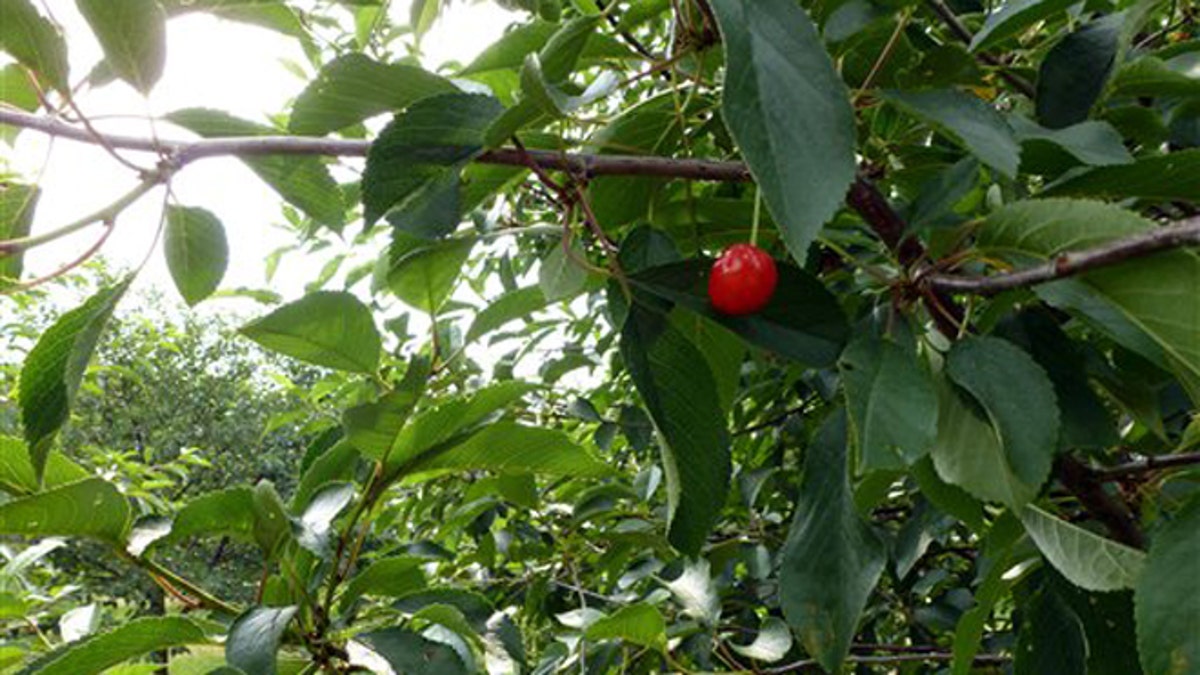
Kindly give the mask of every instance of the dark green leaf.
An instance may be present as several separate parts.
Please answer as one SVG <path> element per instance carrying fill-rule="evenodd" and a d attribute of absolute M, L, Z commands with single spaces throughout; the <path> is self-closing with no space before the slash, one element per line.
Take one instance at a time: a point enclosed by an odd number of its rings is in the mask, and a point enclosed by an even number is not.
<path fill-rule="evenodd" d="M 989 14 L 983 25 L 973 38 L 969 47 L 972 52 L 984 51 L 1040 21 L 1056 13 L 1063 11 L 1072 4 L 1072 0 L 1010 0 Z"/>
<path fill-rule="evenodd" d="M 345 292 L 320 291 L 306 296 L 244 326 L 240 332 L 268 349 L 321 366 L 354 372 L 371 373 L 377 370 L 380 358 L 381 339 L 368 308 L 354 296 Z"/>
<path fill-rule="evenodd" d="M 1046 129 L 1019 115 L 1013 115 L 1008 119 L 1023 147 L 1022 166 L 1029 170 L 1030 154 L 1044 144 L 1056 146 L 1084 164 L 1098 166 L 1133 163 L 1134 159 L 1126 148 L 1118 131 L 1108 123 L 1094 120 L 1083 122 L 1057 130 Z"/>
<path fill-rule="evenodd" d="M 1058 675 L 1088 675 L 1087 660 L 1088 644 L 1081 619 L 1069 605 L 1049 586 L 1043 585 L 1031 594 L 1027 601 L 1019 606 L 1019 627 L 1013 667 L 1014 675 L 1041 675 L 1049 672 Z"/>
<path fill-rule="evenodd" d="M 282 545 L 293 537 L 292 525 L 282 500 L 271 481 L 264 480 L 257 483 L 251 492 L 252 536 L 268 561 L 273 560 L 280 550 Z"/>
<path fill-rule="evenodd" d="M 318 223 L 339 232 L 345 222 L 345 199 L 341 190 L 330 174 L 325 162 L 319 157 L 277 156 L 253 156 L 242 158 L 245 163 L 286 201 L 299 209 Z M 206 138 L 221 137 L 248 137 L 278 134 L 276 129 L 239 119 L 221 111 L 194 108 L 177 111 L 166 116 L 167 120 Z"/>
<path fill-rule="evenodd" d="M 467 162 L 483 151 L 483 132 L 503 110 L 498 101 L 490 97 L 474 94 L 452 93 L 427 97 L 413 104 L 384 129 L 372 145 L 363 177 L 363 200 L 366 224 L 370 226 L 392 208 L 405 208 L 405 202 L 432 184 L 446 186 L 446 174 L 458 175 Z"/>
<path fill-rule="evenodd" d="M 868 333 L 852 341 L 843 353 L 839 361 L 846 397 L 852 438 L 858 450 L 863 471 L 906 467 L 927 454 L 937 435 L 937 394 L 929 374 L 918 358 L 915 342 L 911 338 L 899 341 Z"/>
<path fill-rule="evenodd" d="M 836 411 L 821 427 L 806 451 L 803 475 L 793 523 L 781 554 L 780 569 L 780 604 L 786 617 L 805 649 L 829 672 L 838 672 L 849 651 L 862 611 L 884 568 L 886 553 L 883 541 L 856 513 L 849 482 L 847 423 L 844 411 Z"/>
<path fill-rule="evenodd" d="M 960 341 L 951 349 L 946 362 L 946 374 L 960 387 L 966 391 L 985 412 L 1003 450 L 1005 467 L 1020 484 L 1038 487 L 1048 478 L 1060 431 L 1060 417 L 1056 394 L 1044 370 L 1027 354 L 1009 342 L 989 337 L 977 337 Z M 1020 506 L 1021 500 L 1005 501 L 1012 506 Z M 974 452 L 968 448 L 961 448 L 959 452 Z"/>
<path fill-rule="evenodd" d="M 126 661 L 157 651 L 175 647 L 205 644 L 208 640 L 203 629 L 198 625 L 185 617 L 172 616 L 168 617 L 145 617 L 132 620 L 107 633 L 91 635 L 77 642 L 67 644 L 39 658 L 21 671 L 20 675 L 93 675 L 101 673 Z"/>
<path fill-rule="evenodd" d="M 425 588 L 426 584 L 425 576 L 420 566 L 428 561 L 422 558 L 409 556 L 400 556 L 376 561 L 364 569 L 350 581 L 341 600 L 343 607 L 347 607 L 355 599 L 364 595 L 379 597 L 401 597 Z"/>
<path fill-rule="evenodd" d="M 1052 48 L 1042 62 L 1037 83 L 1036 104 L 1037 117 L 1044 126 L 1057 129 L 1076 124 L 1087 119 L 1093 106 L 1102 93 L 1111 73 L 1118 50 L 1124 18 L 1124 14 L 1112 14 L 1099 19 L 1070 34 Z"/>
<path fill-rule="evenodd" d="M 727 65 L 722 101 L 723 118 L 742 152 L 793 257 L 803 263 L 810 245 L 823 225 L 839 210 L 855 173 L 855 141 L 854 120 L 847 91 L 808 15 L 793 0 L 713 0 L 711 4 L 723 34 Z"/>
<path fill-rule="evenodd" d="M 399 64 L 384 64 L 358 53 L 350 53 L 338 57 L 324 66 L 316 77 L 296 99 L 289 122 L 289 130 L 295 134 L 322 135 L 342 129 L 384 112 L 404 109 L 417 101 L 433 95 L 458 92 L 453 84 L 444 78 L 414 66 Z M 427 5 L 438 6 L 438 0 L 431 0 Z"/>
<path fill-rule="evenodd" d="M 723 315 L 711 307 L 706 292 L 711 263 L 704 260 L 689 260 L 655 267 L 630 276 L 629 281 L 638 288 L 707 317 L 733 331 L 750 343 L 812 366 L 826 366 L 835 363 L 850 333 L 845 316 L 836 298 L 816 279 L 803 270 L 788 264 L 777 263 L 779 282 L 775 293 L 766 307 L 757 314 L 738 317 Z"/>
<path fill-rule="evenodd" d="M 82 305 L 64 314 L 44 332 L 26 358 L 21 372 L 19 397 L 25 436 L 36 477 L 41 480 L 48 453 L 57 433 L 68 418 L 72 402 L 100 336 L 117 303 L 126 291 L 134 277 L 129 277 L 114 286 L 100 290 Z"/>
<path fill-rule="evenodd" d="M 68 537 L 88 537 L 119 546 L 124 545 L 124 538 L 130 524 L 131 510 L 127 500 L 114 485 L 98 478 L 87 479 L 46 490 L 37 494 L 12 500 L 0 505 L 0 533 L 33 537 L 63 536 Z"/>
<path fill-rule="evenodd" d="M 1191 98 L 1200 97 L 1200 78 L 1173 68 L 1167 62 L 1152 56 L 1146 56 L 1121 66 L 1112 80 L 1110 95 L 1116 97 L 1168 97 Z"/>
<path fill-rule="evenodd" d="M 385 659 L 395 672 L 407 675 L 466 675 L 470 672 L 457 652 L 451 647 L 441 642 L 434 642 L 404 628 L 390 628 L 384 630 L 358 635 L 356 639 Z"/>
<path fill-rule="evenodd" d="M 67 44 L 52 22 L 41 16 L 29 0 L 0 0 L 0 16 L 4 17 L 0 24 L 0 49 L 40 76 L 44 83 L 61 92 L 69 92 Z"/>
<path fill-rule="evenodd" d="M 1135 611 L 1139 652 L 1146 675 L 1191 675 L 1200 665 L 1200 590 L 1197 574 L 1191 573 L 1200 557 L 1200 499 L 1194 498 L 1154 535 L 1146 565 L 1135 590 Z"/>
<path fill-rule="evenodd" d="M 677 549 L 688 555 L 697 555 L 719 516 L 727 495 L 731 472 L 730 449 L 724 414 L 718 403 L 717 384 L 702 355 L 692 343 L 662 317 L 635 305 L 621 334 L 620 350 L 625 364 L 663 440 L 661 450 L 667 480 L 669 540 Z"/>
<path fill-rule="evenodd" d="M 886 99 L 917 115 L 949 135 L 961 144 L 983 163 L 1010 177 L 1016 177 L 1020 159 L 1020 147 L 1009 125 L 1002 115 L 983 100 L 958 90 L 943 89 L 919 91 L 899 91 L 891 90 L 884 93 Z"/>
<path fill-rule="evenodd" d="M 164 244 L 167 263 L 176 287 L 189 306 L 193 306 L 208 297 L 215 291 L 224 275 L 228 261 L 228 247 L 224 227 L 220 220 L 208 210 L 201 208 L 172 206 L 168 208 Z"/>
<path fill-rule="evenodd" d="M 1002 323 L 996 328 L 996 334 L 1016 344 L 1029 353 L 1047 373 L 1053 383 L 1062 413 L 1062 434 L 1059 444 L 1064 448 L 1105 448 L 1117 442 L 1115 421 L 1098 396 L 1089 385 L 1085 371 L 1085 360 L 1076 343 L 1072 342 L 1048 313 L 1041 311 L 1025 311 Z"/>
<path fill-rule="evenodd" d="M 254 607 L 239 616 L 231 626 L 225 647 L 225 655 L 228 663 L 249 675 L 276 675 L 276 656 L 284 631 L 297 611 L 297 607 L 274 608 Z"/>
<path fill-rule="evenodd" d="M 160 78 L 166 59 L 166 13 L 155 0 L 122 0 L 118 3 L 107 0 L 76 0 L 76 5 L 93 30 L 103 49 L 108 67 L 119 77 L 144 94 L 148 94 Z"/>
<path fill-rule="evenodd" d="M 1200 201 L 1200 184 L 1193 179 L 1200 168 L 1200 149 L 1190 149 L 1163 155 L 1142 157 L 1130 164 L 1097 168 L 1087 172 L 1069 177 L 1048 187 L 1044 192 L 1043 196 L 1083 196 L 1119 200 L 1131 197 L 1155 201 Z"/>

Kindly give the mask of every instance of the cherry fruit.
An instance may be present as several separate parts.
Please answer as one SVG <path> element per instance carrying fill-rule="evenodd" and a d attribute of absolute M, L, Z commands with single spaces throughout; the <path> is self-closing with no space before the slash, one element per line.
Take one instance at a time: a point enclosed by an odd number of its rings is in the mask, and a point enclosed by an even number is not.
<path fill-rule="evenodd" d="M 709 279 L 708 292 L 711 303 L 721 313 L 735 316 L 755 313 L 767 305 L 774 292 L 778 278 L 775 262 L 768 253 L 753 244 L 734 244 L 726 249 L 714 263 Z"/>

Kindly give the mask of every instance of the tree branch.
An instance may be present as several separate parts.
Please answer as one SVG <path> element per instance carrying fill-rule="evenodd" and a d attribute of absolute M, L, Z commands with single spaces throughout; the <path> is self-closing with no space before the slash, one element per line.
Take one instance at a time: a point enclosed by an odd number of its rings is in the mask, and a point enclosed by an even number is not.
<path fill-rule="evenodd" d="M 1077 459 L 1069 455 L 1062 455 L 1054 464 L 1054 475 L 1079 501 L 1088 514 L 1104 524 L 1114 538 L 1130 546 L 1141 549 L 1145 548 L 1145 537 L 1135 517 L 1124 502 L 1114 497 L 1105 491 L 1100 474 Z"/>
<path fill-rule="evenodd" d="M 968 45 L 972 42 L 974 36 L 953 11 L 943 0 L 926 0 L 926 4 L 942 21 L 959 40 Z M 977 58 L 996 69 L 999 76 L 1005 80 L 1021 93 L 1031 99 L 1036 97 L 1036 89 L 1028 80 L 1007 70 L 1007 66 L 999 59 L 989 54 L 983 52 L 975 54 Z"/>
<path fill-rule="evenodd" d="M 1200 216 L 1123 239 L 1117 240 L 1089 249 L 1061 254 L 1044 264 L 1010 273 L 990 276 L 966 277 L 943 274 L 929 275 L 922 280 L 931 287 L 945 292 L 989 295 L 1012 289 L 1031 286 L 1068 277 L 1099 268 L 1109 266 L 1162 251 L 1190 245 L 1200 245 Z"/>
<path fill-rule="evenodd" d="M 1144 459 L 1114 466 L 1096 469 L 1095 474 L 1099 480 L 1108 481 L 1120 479 L 1126 476 L 1175 468 L 1200 465 L 1200 452 L 1193 452 L 1155 456 L 1149 456 Z"/>
<path fill-rule="evenodd" d="M 947 652 L 928 652 L 926 653 L 894 654 L 874 656 L 870 655 L 851 655 L 847 657 L 845 664 L 872 665 L 890 665 L 908 663 L 933 662 L 950 662 L 954 660 L 954 654 Z M 801 671 L 824 672 L 817 661 L 812 659 L 808 659 L 777 667 L 760 671 L 767 675 L 780 675 Z M 1003 665 L 1011 662 L 1011 657 L 1004 655 L 977 655 L 974 659 L 974 664 L 978 666 L 993 665 Z"/>

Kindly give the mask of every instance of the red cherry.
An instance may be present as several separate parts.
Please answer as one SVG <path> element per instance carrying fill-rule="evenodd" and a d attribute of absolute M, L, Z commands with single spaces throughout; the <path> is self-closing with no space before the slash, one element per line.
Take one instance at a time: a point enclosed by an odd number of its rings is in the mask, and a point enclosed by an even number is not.
<path fill-rule="evenodd" d="M 778 278 L 775 262 L 768 253 L 751 244 L 736 244 L 726 249 L 714 263 L 709 277 L 708 290 L 711 303 L 719 312 L 729 315 L 745 315 L 754 313 L 766 306 L 774 292 Z"/>

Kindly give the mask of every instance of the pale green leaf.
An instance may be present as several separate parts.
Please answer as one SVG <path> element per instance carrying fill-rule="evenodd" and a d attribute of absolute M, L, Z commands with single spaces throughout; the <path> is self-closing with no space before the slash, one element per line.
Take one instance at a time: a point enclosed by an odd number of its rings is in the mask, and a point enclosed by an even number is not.
<path fill-rule="evenodd" d="M 76 0 L 76 5 L 93 30 L 104 52 L 107 65 L 119 77 L 144 94 L 148 94 L 162 75 L 166 57 L 166 14 L 156 0 Z"/>
<path fill-rule="evenodd" d="M 381 354 L 381 339 L 368 308 L 352 295 L 345 292 L 320 291 L 306 296 L 244 326 L 239 332 L 268 349 L 321 366 L 354 372 L 371 373 L 377 369 Z"/>
<path fill-rule="evenodd" d="M 170 616 L 166 617 L 144 617 L 129 621 L 109 632 L 93 635 L 82 640 L 65 645 L 40 657 L 20 672 L 21 675 L 96 675 L 124 662 L 150 653 L 175 647 L 204 644 L 209 641 L 200 625 L 184 617 Z"/>
<path fill-rule="evenodd" d="M 128 501 L 113 484 L 98 478 L 88 478 L 0 504 L 0 533 L 33 537 L 63 536 L 92 538 L 120 546 L 130 525 L 131 509 Z"/>
<path fill-rule="evenodd" d="M 1105 538 L 1056 517 L 1032 505 L 1026 505 L 1020 512 L 1020 518 L 1030 536 L 1046 558 L 1063 576 L 1079 587 L 1093 591 L 1112 591 L 1134 587 L 1141 575 L 1147 559 L 1143 552 Z"/>
<path fill-rule="evenodd" d="M 190 307 L 211 295 L 219 285 L 224 275 L 228 262 L 228 245 L 223 224 L 214 214 L 203 208 L 172 206 L 168 208 L 164 240 L 164 246 L 167 264 L 177 289 Z"/>

